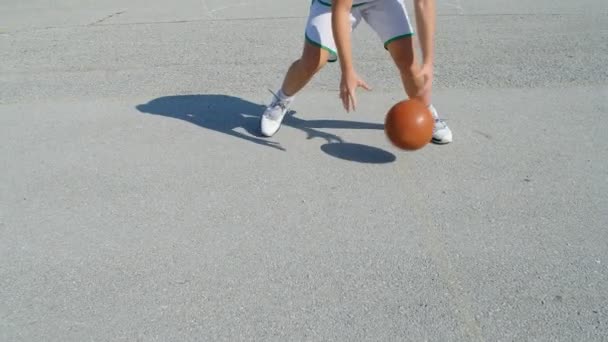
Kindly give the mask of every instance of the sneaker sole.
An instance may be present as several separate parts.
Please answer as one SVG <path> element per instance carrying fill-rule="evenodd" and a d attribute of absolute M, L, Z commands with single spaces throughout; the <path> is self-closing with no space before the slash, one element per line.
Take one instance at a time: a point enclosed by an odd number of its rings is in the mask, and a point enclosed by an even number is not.
<path fill-rule="evenodd" d="M 432 141 L 432 143 L 441 145 L 448 144 L 452 141 L 444 141 L 433 138 Z"/>

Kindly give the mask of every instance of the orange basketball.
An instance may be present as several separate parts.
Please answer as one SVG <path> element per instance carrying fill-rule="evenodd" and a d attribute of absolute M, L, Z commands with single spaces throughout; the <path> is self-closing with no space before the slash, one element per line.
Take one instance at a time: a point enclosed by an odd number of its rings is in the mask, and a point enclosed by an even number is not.
<path fill-rule="evenodd" d="M 430 111 L 421 101 L 414 99 L 410 99 L 396 103 L 388 112 L 385 119 L 385 133 L 392 144 L 401 149 L 411 151 L 420 149 L 430 142 L 432 138 L 434 123 L 434 119 Z"/>

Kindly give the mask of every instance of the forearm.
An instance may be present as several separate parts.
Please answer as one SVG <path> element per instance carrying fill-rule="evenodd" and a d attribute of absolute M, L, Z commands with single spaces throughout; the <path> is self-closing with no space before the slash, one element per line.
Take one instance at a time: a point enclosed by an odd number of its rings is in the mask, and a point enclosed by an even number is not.
<path fill-rule="evenodd" d="M 417 27 L 419 34 L 419 39 L 423 55 L 423 64 L 432 65 L 434 60 L 434 47 L 435 25 L 435 19 L 436 15 L 435 8 L 435 0 L 415 0 L 415 7 Z"/>
<path fill-rule="evenodd" d="M 343 73 L 348 71 L 353 70 L 352 53 L 350 17 L 350 13 L 352 4 L 352 0 L 334 0 L 332 7 L 332 29 L 339 59 L 340 66 Z"/>

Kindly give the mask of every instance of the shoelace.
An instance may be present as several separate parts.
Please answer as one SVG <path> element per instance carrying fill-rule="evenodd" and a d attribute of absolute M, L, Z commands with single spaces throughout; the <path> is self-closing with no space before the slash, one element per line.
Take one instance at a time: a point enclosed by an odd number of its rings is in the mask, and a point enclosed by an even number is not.
<path fill-rule="evenodd" d="M 281 100 L 279 96 L 270 89 L 267 90 L 273 95 L 274 99 L 271 103 L 271 105 L 269 106 L 273 107 L 278 105 L 284 110 L 285 110 L 287 105 Z"/>
<path fill-rule="evenodd" d="M 279 98 L 279 96 L 270 89 L 267 90 L 272 94 L 274 98 L 272 102 L 270 103 L 269 108 L 280 107 L 281 111 L 285 111 L 287 107 L 287 104 Z M 272 117 L 274 120 L 275 116 L 275 112 L 273 111 L 267 111 L 267 116 Z"/>
<path fill-rule="evenodd" d="M 441 129 L 443 129 L 447 127 L 447 124 L 446 124 L 444 119 L 436 118 L 435 120 L 435 124 L 433 128 L 433 131 L 434 133 Z"/>

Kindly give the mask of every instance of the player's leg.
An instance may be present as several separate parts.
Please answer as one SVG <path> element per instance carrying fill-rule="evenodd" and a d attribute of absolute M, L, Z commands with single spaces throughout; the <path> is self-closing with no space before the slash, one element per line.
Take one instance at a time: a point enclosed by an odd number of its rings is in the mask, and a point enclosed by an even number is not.
<path fill-rule="evenodd" d="M 304 44 L 302 55 L 299 59 L 292 63 L 287 72 L 284 78 L 281 88 L 274 94 L 272 99 L 261 118 L 261 133 L 265 136 L 269 137 L 275 134 L 279 129 L 283 119 L 294 97 L 313 77 L 327 62 L 329 55 L 327 51 L 312 44 L 307 40 Z"/>
<path fill-rule="evenodd" d="M 273 98 L 261 118 L 261 133 L 266 136 L 273 136 L 279 129 L 283 119 L 295 95 L 306 86 L 316 73 L 324 67 L 328 61 L 332 62 L 337 59 L 336 49 L 331 28 L 331 8 L 322 4 L 315 0 L 311 5 L 309 17 L 306 28 L 304 45 L 301 57 L 291 64 L 285 76 L 281 87 L 273 96 Z"/>
<path fill-rule="evenodd" d="M 383 1 L 375 1 L 373 5 L 366 9 L 364 17 L 380 37 L 384 43 L 384 48 L 388 50 L 399 72 L 405 91 L 409 98 L 414 98 L 422 84 L 422 80 L 418 78 L 420 67 L 416 59 L 414 46 L 413 31 L 403 0 L 385 0 Z M 433 135 L 433 142 L 438 143 L 448 143 L 452 141 L 452 135 L 451 131 L 444 121 L 439 116 L 436 110 L 429 99 L 423 99 L 429 104 L 429 108 L 435 119 L 435 125 Z"/>
<path fill-rule="evenodd" d="M 292 97 L 296 95 L 314 76 L 319 71 L 326 65 L 330 57 L 330 53 L 310 40 L 306 39 L 303 49 L 301 57 L 290 65 L 280 90 L 285 96 Z"/>
<path fill-rule="evenodd" d="M 420 71 L 420 68 L 417 62 L 413 47 L 413 40 L 411 35 L 391 40 L 384 45 L 389 52 L 399 72 L 403 85 L 408 97 L 412 98 L 416 96 L 418 90 L 423 84 L 423 80 L 417 77 Z M 430 99 L 424 99 L 424 101 L 430 104 Z"/>
<path fill-rule="evenodd" d="M 412 36 L 405 36 L 394 40 L 385 45 L 389 51 L 398 69 L 406 92 L 409 98 L 414 98 L 424 81 L 416 76 L 420 73 L 420 68 L 415 56 Z M 432 141 L 441 144 L 445 144 L 452 141 L 452 132 L 443 119 L 440 118 L 435 107 L 431 103 L 430 99 L 422 99 L 429 104 L 429 108 L 435 119 L 435 123 Z"/>
<path fill-rule="evenodd" d="M 414 98 L 423 84 L 423 80 L 417 77 L 420 71 L 419 65 L 416 59 L 414 51 L 413 40 L 411 36 L 406 36 L 389 42 L 386 46 L 390 53 L 399 71 L 402 82 L 409 98 Z M 429 108 L 435 119 L 435 123 L 432 141 L 436 143 L 443 144 L 448 143 L 452 141 L 452 133 L 444 120 L 440 118 L 435 107 L 431 104 L 430 99 L 422 99 L 429 104 Z"/>

